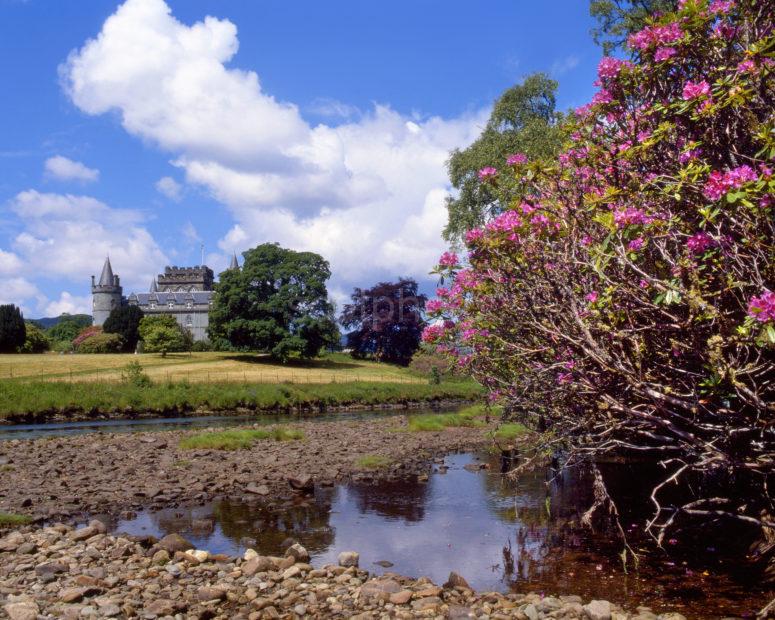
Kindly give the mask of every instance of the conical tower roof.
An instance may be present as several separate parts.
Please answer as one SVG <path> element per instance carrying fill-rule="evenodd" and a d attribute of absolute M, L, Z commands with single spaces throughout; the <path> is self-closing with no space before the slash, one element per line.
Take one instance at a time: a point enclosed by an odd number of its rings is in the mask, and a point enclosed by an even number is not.
<path fill-rule="evenodd" d="M 114 277 L 109 257 L 106 257 L 106 260 L 104 264 L 98 284 L 101 286 L 114 286 Z"/>
<path fill-rule="evenodd" d="M 238 261 L 236 256 L 236 252 L 234 252 L 232 257 L 231 260 L 229 267 L 230 270 L 238 270 L 239 266 Z"/>

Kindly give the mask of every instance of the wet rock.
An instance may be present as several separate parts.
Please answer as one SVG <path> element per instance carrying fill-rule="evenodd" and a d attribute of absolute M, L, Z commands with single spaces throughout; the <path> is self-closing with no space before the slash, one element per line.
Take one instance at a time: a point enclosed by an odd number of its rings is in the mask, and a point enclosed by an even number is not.
<path fill-rule="evenodd" d="M 10 551 L 8 552 L 16 551 L 25 541 L 24 535 L 17 531 L 13 531 L 1 539 L 0 540 L 0 551 Z"/>
<path fill-rule="evenodd" d="M 226 600 L 226 590 L 220 587 L 202 586 L 197 591 L 197 598 L 199 601 Z"/>
<path fill-rule="evenodd" d="M 390 594 L 389 598 L 389 602 L 398 605 L 403 605 L 407 603 L 411 600 L 413 592 L 410 590 L 402 590 L 402 591 Z"/>
<path fill-rule="evenodd" d="M 312 476 L 308 474 L 300 474 L 302 475 L 288 477 L 288 481 L 291 488 L 298 491 L 309 492 L 314 491 L 314 480 Z"/>
<path fill-rule="evenodd" d="M 388 568 L 394 566 L 395 565 L 391 562 L 386 560 L 380 560 L 373 563 L 376 565 L 384 568 Z"/>
<path fill-rule="evenodd" d="M 250 578 L 257 573 L 270 571 L 274 569 L 274 563 L 269 558 L 262 556 L 256 556 L 246 562 L 241 567 L 242 573 Z"/>
<path fill-rule="evenodd" d="M 214 531 L 214 527 L 215 525 L 213 519 L 193 519 L 191 523 L 191 528 L 193 532 L 198 533 L 210 533 Z"/>
<path fill-rule="evenodd" d="M 343 551 L 338 556 L 338 562 L 339 566 L 346 567 L 357 567 L 359 564 L 359 553 L 352 551 Z"/>
<path fill-rule="evenodd" d="M 36 553 L 37 549 L 37 545 L 31 542 L 25 542 L 20 545 L 16 550 L 17 553 L 23 555 L 27 555 Z"/>
<path fill-rule="evenodd" d="M 165 549 L 159 549 L 152 557 L 152 561 L 154 564 L 161 565 L 167 564 L 171 560 L 169 552 Z"/>
<path fill-rule="evenodd" d="M 172 600 L 163 598 L 159 598 L 146 605 L 144 609 L 146 613 L 157 616 L 172 616 L 176 611 L 176 607 Z"/>
<path fill-rule="evenodd" d="M 448 620 L 465 620 L 471 618 L 476 618 L 476 614 L 471 608 L 467 607 L 460 606 L 454 605 L 450 605 L 448 612 Z"/>
<path fill-rule="evenodd" d="M 379 579 L 366 582 L 361 588 L 359 595 L 365 599 L 373 599 L 385 601 L 389 601 L 391 594 L 397 594 L 402 590 L 401 586 L 397 581 L 390 579 Z"/>
<path fill-rule="evenodd" d="M 444 585 L 445 588 L 453 589 L 454 588 L 459 587 L 471 590 L 472 589 L 466 580 L 462 576 L 457 573 L 453 571 L 450 574 L 447 581 Z"/>
<path fill-rule="evenodd" d="M 297 562 L 309 562 L 310 556 L 308 552 L 303 546 L 298 543 L 294 543 L 287 549 L 285 555 L 289 557 L 293 557 Z"/>
<path fill-rule="evenodd" d="M 11 620 L 37 620 L 39 609 L 38 605 L 34 602 L 16 602 L 5 605 L 3 609 Z"/>
<path fill-rule="evenodd" d="M 264 496 L 269 495 L 270 491 L 269 487 L 264 484 L 258 485 L 253 483 L 249 483 L 245 488 L 246 492 L 257 495 Z"/>
<path fill-rule="evenodd" d="M 194 545 L 177 533 L 173 533 L 165 536 L 157 542 L 157 546 L 169 553 L 173 553 L 177 551 L 186 551 L 194 548 Z"/>
<path fill-rule="evenodd" d="M 603 600 L 592 600 L 589 604 L 583 605 L 583 609 L 590 620 L 611 620 L 611 606 L 610 602 Z"/>
<path fill-rule="evenodd" d="M 441 598 L 434 596 L 432 597 L 426 597 L 415 600 L 412 603 L 412 608 L 417 611 L 435 611 L 438 606 L 442 603 Z"/>

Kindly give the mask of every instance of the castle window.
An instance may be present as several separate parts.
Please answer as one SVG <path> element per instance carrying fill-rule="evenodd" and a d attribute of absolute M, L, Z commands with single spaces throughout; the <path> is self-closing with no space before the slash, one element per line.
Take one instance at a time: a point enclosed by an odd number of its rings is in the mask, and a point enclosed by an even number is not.
<path fill-rule="evenodd" d="M 150 302 L 149 305 L 150 309 L 156 309 L 156 303 L 154 302 Z"/>
<path fill-rule="evenodd" d="M 193 302 L 189 300 L 189 301 L 186 302 L 186 307 L 187 309 L 191 309 L 193 306 Z"/>
<path fill-rule="evenodd" d="M 188 327 L 192 327 L 193 325 L 193 323 L 191 315 L 186 315 L 186 326 Z"/>

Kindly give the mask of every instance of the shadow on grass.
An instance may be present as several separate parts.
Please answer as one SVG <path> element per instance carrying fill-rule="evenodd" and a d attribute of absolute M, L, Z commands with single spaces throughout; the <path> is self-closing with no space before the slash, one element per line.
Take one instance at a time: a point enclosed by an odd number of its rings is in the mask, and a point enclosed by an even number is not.
<path fill-rule="evenodd" d="M 249 364 L 272 366 L 282 365 L 291 368 L 339 370 L 357 369 L 365 370 L 363 366 L 348 360 L 345 356 L 329 357 L 308 360 L 300 359 L 291 359 L 284 363 L 278 361 L 267 354 L 236 354 L 226 356 L 222 359 Z"/>

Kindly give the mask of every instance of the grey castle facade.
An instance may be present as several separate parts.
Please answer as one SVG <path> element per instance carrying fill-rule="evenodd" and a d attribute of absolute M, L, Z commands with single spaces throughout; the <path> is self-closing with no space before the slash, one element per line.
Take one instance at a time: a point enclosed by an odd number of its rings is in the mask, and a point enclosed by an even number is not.
<path fill-rule="evenodd" d="M 93 325 L 102 325 L 114 308 L 126 305 L 137 305 L 146 315 L 159 314 L 169 314 L 175 317 L 179 325 L 192 333 L 195 341 L 206 340 L 210 308 L 212 304 L 214 277 L 213 270 L 206 266 L 184 267 L 169 266 L 153 280 L 148 293 L 133 293 L 124 298 L 119 276 L 114 274 L 109 258 L 107 257 L 98 282 L 92 275 Z M 229 269 L 240 269 L 235 254 L 232 258 Z"/>

